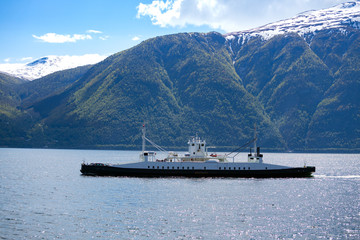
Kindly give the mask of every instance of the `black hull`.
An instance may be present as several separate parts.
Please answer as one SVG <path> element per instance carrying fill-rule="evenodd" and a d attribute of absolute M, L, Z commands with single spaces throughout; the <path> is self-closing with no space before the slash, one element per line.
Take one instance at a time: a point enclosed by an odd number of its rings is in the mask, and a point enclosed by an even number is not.
<path fill-rule="evenodd" d="M 108 166 L 106 165 L 102 166 L 90 165 L 82 164 L 80 172 L 84 175 L 99 176 L 117 176 L 140 177 L 210 177 L 249 178 L 293 178 L 312 177 L 311 173 L 315 172 L 315 167 L 293 168 L 282 169 L 276 170 L 182 170 L 160 169 L 143 169 L 125 168 Z"/>

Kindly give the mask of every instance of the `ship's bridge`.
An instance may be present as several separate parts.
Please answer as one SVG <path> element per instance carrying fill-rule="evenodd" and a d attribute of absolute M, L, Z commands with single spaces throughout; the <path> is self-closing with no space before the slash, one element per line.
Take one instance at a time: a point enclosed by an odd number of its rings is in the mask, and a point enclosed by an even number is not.
<path fill-rule="evenodd" d="M 188 150 L 190 157 L 198 158 L 202 158 L 206 157 L 206 142 L 205 140 L 201 140 L 200 137 L 196 136 L 197 137 L 192 137 L 188 142 L 189 147 Z"/>

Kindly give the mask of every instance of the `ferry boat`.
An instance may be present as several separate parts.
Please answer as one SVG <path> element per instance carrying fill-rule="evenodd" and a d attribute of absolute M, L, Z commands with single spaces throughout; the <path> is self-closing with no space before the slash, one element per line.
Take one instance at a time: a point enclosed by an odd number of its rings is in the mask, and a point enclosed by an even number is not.
<path fill-rule="evenodd" d="M 237 150 L 230 153 L 221 155 L 214 153 L 208 154 L 208 149 L 213 147 L 206 147 L 206 141 L 197 136 L 191 138 L 188 142 L 188 152 L 182 155 L 180 155 L 175 152 L 168 152 L 167 157 L 157 160 L 155 151 L 146 151 L 145 146 L 146 140 L 160 151 L 164 151 L 164 149 L 154 143 L 145 136 L 145 126 L 143 126 L 142 133 L 142 151 L 140 155 L 140 161 L 135 163 L 119 164 L 91 163 L 87 164 L 83 163 L 80 170 L 83 175 L 102 176 L 118 176 L 141 177 L 220 177 L 243 178 L 284 178 L 311 177 L 315 170 L 315 166 L 293 167 L 271 164 L 263 162 L 263 156 L 260 152 L 260 148 L 256 146 L 256 142 L 257 138 L 255 129 L 254 138 L 248 143 L 241 147 L 247 147 L 254 142 L 254 152 L 250 151 L 246 162 L 236 162 L 234 157 L 238 154 Z"/>

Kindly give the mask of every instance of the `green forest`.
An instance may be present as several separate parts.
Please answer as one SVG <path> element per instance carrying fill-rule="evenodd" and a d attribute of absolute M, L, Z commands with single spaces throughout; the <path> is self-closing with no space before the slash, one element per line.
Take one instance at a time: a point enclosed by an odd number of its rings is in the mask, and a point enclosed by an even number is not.
<path fill-rule="evenodd" d="M 346 36 L 337 30 L 323 30 L 307 38 L 294 34 L 278 35 L 266 41 L 259 36 L 244 41 L 238 38 L 229 39 L 218 33 L 182 33 L 149 39 L 130 49 L 114 54 L 98 64 L 60 71 L 33 81 L 25 81 L 0 73 L 1 94 L 0 115 L 0 147 L 34 147 L 104 149 L 139 149 L 141 144 L 141 127 L 145 121 L 148 137 L 161 146 L 173 149 L 185 147 L 189 137 L 198 134 L 210 144 L 228 149 L 244 144 L 253 136 L 255 123 L 259 134 L 258 144 L 268 151 L 339 152 L 360 152 L 360 35 L 359 30 L 349 28 Z"/>

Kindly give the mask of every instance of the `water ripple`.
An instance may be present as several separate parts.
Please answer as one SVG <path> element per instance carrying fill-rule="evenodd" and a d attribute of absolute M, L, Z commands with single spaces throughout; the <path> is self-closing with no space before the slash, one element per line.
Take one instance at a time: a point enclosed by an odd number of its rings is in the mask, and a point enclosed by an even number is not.
<path fill-rule="evenodd" d="M 163 178 L 157 179 L 82 177 L 79 172 L 80 165 L 84 157 L 88 161 L 121 162 L 121 155 L 136 159 L 139 152 L 104 151 L 53 150 L 29 149 L 0 149 L 0 174 L 1 178 L 0 191 L 0 239 L 89 239 L 93 238 L 106 239 L 318 239 L 360 239 L 360 194 L 360 156 L 355 154 L 349 156 L 341 154 L 267 154 L 267 162 L 288 165 L 303 165 L 305 159 L 308 165 L 315 165 L 317 169 L 313 179 L 215 179 L 209 178 L 197 179 L 175 178 Z"/>

